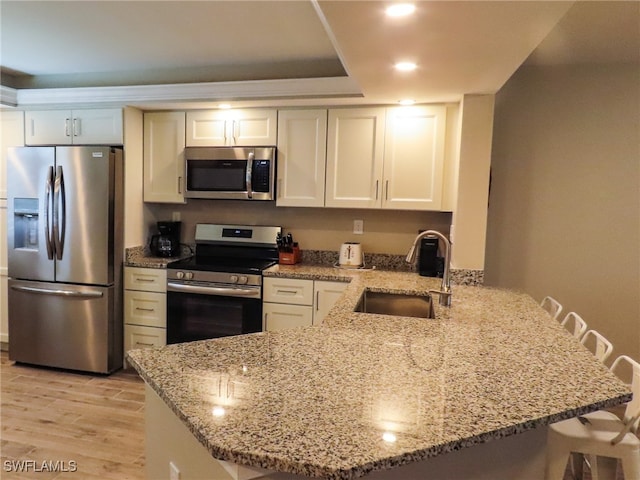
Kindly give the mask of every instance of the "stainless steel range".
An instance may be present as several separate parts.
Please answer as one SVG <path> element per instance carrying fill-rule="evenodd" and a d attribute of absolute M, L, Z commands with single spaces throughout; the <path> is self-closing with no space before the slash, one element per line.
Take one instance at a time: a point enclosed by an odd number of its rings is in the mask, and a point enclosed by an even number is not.
<path fill-rule="evenodd" d="M 168 264 L 167 281 L 167 343 L 178 343 L 262 331 L 262 271 L 278 262 L 278 255 L 276 239 L 282 227 L 205 224 L 197 224 L 195 237 L 196 249 L 194 257 Z"/>

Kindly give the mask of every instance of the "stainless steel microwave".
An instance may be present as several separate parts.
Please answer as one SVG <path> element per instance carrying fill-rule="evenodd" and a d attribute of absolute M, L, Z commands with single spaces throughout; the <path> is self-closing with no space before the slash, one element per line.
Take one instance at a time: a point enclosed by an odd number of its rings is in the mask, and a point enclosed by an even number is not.
<path fill-rule="evenodd" d="M 273 200 L 275 196 L 275 181 L 276 147 L 187 147 L 185 151 L 186 171 L 186 185 L 185 198 L 257 200 Z"/>

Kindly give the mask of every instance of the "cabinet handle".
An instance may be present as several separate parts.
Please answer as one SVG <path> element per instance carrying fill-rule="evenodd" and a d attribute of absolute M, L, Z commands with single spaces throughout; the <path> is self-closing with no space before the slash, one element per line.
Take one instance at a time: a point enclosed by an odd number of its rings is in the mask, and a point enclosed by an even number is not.
<path fill-rule="evenodd" d="M 390 181 L 386 180 L 385 185 L 385 201 L 388 201 L 388 190 L 389 182 Z"/>
<path fill-rule="evenodd" d="M 69 137 L 70 136 L 70 128 L 69 130 L 70 124 L 70 118 L 66 118 L 65 121 L 65 136 Z"/>
<path fill-rule="evenodd" d="M 135 346 L 149 347 L 151 347 L 156 346 L 152 343 L 150 343 L 136 342 Z"/>
<path fill-rule="evenodd" d="M 178 194 L 182 194 L 182 176 L 179 176 L 178 179 Z"/>
<path fill-rule="evenodd" d="M 146 308 L 136 307 L 135 310 L 139 311 L 154 312 L 155 310 L 156 309 L 150 308 Z"/>
<path fill-rule="evenodd" d="M 320 291 L 317 291 L 316 294 L 316 311 L 319 311 L 319 297 Z"/>
<path fill-rule="evenodd" d="M 74 118 L 73 121 L 73 136 L 75 137 L 80 135 L 80 122 L 78 118 Z"/>
<path fill-rule="evenodd" d="M 278 289 L 277 292 L 279 294 L 289 294 L 294 295 L 298 292 L 297 291 L 291 290 L 282 290 Z"/>
<path fill-rule="evenodd" d="M 155 279 L 151 279 L 147 278 L 138 277 L 134 279 L 136 280 L 134 281 L 141 282 L 146 282 L 150 283 L 155 282 Z"/>
<path fill-rule="evenodd" d="M 377 202 L 378 198 L 378 192 L 379 182 L 380 181 L 376 180 L 375 189 L 375 199 Z"/>
<path fill-rule="evenodd" d="M 238 125 L 236 121 L 234 119 L 233 122 L 233 133 L 232 131 L 233 136 L 233 140 L 234 144 L 236 144 L 239 131 Z"/>

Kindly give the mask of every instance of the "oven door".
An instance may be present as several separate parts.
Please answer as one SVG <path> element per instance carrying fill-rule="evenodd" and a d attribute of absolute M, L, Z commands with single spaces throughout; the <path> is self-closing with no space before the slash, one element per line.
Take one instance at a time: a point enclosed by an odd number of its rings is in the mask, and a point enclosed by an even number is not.
<path fill-rule="evenodd" d="M 167 343 L 172 344 L 235 335 L 258 332 L 262 330 L 262 305 L 260 287 L 244 286 L 242 288 L 233 286 L 207 286 L 187 283 L 167 282 Z"/>

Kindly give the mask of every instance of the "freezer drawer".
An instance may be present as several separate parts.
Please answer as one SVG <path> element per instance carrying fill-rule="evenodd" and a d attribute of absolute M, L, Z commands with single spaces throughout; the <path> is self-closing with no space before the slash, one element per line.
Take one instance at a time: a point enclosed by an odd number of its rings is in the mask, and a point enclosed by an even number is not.
<path fill-rule="evenodd" d="M 117 315 L 115 287 L 98 287 L 56 283 L 22 281 L 9 279 L 9 358 L 14 361 L 46 366 L 100 373 L 108 373 L 122 367 L 123 351 L 122 323 Z"/>

